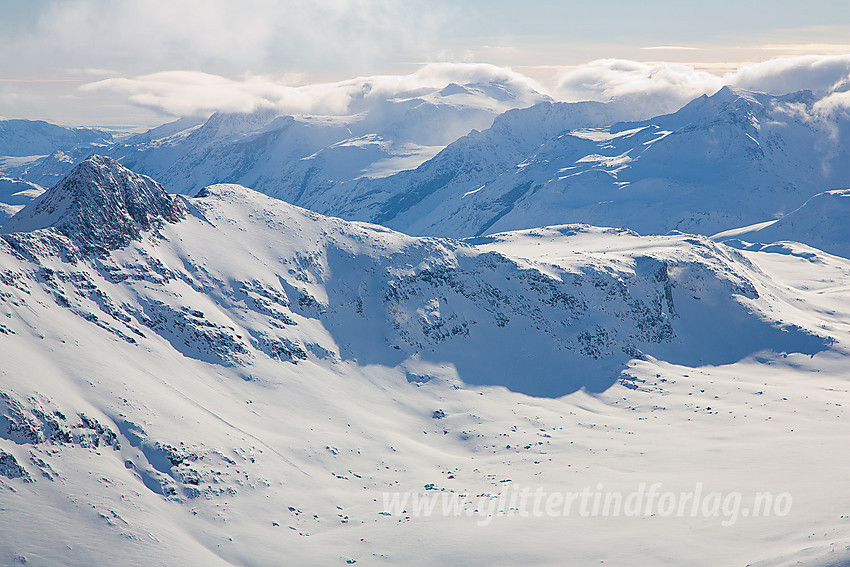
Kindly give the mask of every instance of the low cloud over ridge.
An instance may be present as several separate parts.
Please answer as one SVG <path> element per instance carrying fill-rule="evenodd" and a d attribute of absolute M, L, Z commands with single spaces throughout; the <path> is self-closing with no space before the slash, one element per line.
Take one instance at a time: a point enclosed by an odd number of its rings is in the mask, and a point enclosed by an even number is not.
<path fill-rule="evenodd" d="M 552 95 L 559 100 L 595 100 L 604 101 L 616 98 L 630 98 L 660 106 L 679 107 L 698 96 L 713 93 L 725 85 L 778 95 L 808 89 L 822 95 L 843 91 L 850 86 L 850 54 L 834 56 L 822 56 L 814 55 L 773 59 L 743 66 L 736 71 L 720 76 L 679 63 L 644 63 L 626 60 L 608 59 L 594 61 L 562 74 L 558 79 Z"/>
<path fill-rule="evenodd" d="M 208 114 L 215 111 L 236 112 L 249 112 L 262 108 L 273 108 L 283 113 L 302 114 L 346 115 L 360 112 L 381 101 L 393 98 L 414 96 L 420 91 L 443 88 L 450 83 L 495 83 L 504 85 L 514 92 L 530 94 L 546 90 L 532 79 L 506 68 L 487 64 L 463 63 L 434 63 L 423 66 L 412 74 L 363 77 L 338 82 L 295 86 L 263 76 L 250 76 L 240 81 L 197 71 L 168 71 L 131 78 L 112 78 L 84 85 L 81 89 L 89 91 L 106 89 L 126 94 L 131 103 L 174 115 L 189 115 Z"/>
<path fill-rule="evenodd" d="M 835 56 L 807 56 L 776 59 L 744 66 L 736 71 L 720 76 L 679 63 L 646 63 L 616 59 L 595 60 L 564 73 L 548 89 L 531 79 L 507 68 L 487 64 L 441 63 L 425 65 L 412 74 L 363 77 L 332 83 L 294 86 L 291 80 L 276 80 L 263 76 L 251 76 L 238 80 L 196 71 L 169 71 L 128 78 L 113 78 L 83 85 L 82 90 L 107 90 L 125 94 L 131 103 L 172 115 L 191 115 L 208 114 L 215 111 L 248 112 L 261 108 L 273 108 L 282 113 L 344 115 L 360 112 L 383 100 L 416 94 L 418 90 L 440 88 L 450 83 L 501 83 L 519 92 L 542 92 L 557 100 L 569 101 L 626 99 L 643 108 L 646 114 L 672 112 L 697 96 L 713 93 L 725 85 L 774 94 L 781 94 L 808 89 L 827 96 L 820 105 L 821 110 L 831 112 L 850 105 L 846 92 L 850 87 L 850 55 Z"/>

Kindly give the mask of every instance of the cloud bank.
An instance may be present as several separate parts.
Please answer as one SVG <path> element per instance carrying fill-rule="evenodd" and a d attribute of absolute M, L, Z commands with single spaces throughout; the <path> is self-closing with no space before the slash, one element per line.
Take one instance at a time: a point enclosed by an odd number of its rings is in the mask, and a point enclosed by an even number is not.
<path fill-rule="evenodd" d="M 817 93 L 827 93 L 842 89 L 842 85 L 847 85 L 850 80 L 850 55 L 822 56 L 812 55 L 777 59 L 745 66 L 724 78 L 728 84 L 742 88 L 777 94 L 782 94 L 803 90 L 811 90 Z"/>
<path fill-rule="evenodd" d="M 648 116 L 675 111 L 694 98 L 704 94 L 712 94 L 725 85 L 774 94 L 782 94 L 808 89 L 824 97 L 816 110 L 827 113 L 850 107 L 850 55 L 838 56 L 808 56 L 776 59 L 744 66 L 734 72 L 719 76 L 679 63 L 644 63 L 626 60 L 608 59 L 593 61 L 560 75 L 549 89 L 531 79 L 507 68 L 486 64 L 462 63 L 439 63 L 424 65 L 412 74 L 363 77 L 331 83 L 295 85 L 296 77 L 273 78 L 255 75 L 238 80 L 196 71 L 168 71 L 127 78 L 113 78 L 86 84 L 82 91 L 109 91 L 125 96 L 133 104 L 175 116 L 206 115 L 216 111 L 249 112 L 262 108 L 270 108 L 289 114 L 349 115 L 364 111 L 388 99 L 414 96 L 429 89 L 441 88 L 450 83 L 497 83 L 519 93 L 544 93 L 556 100 L 569 101 L 595 100 L 606 101 L 617 99 L 634 105 L 636 116 Z"/>
<path fill-rule="evenodd" d="M 215 111 L 234 112 L 250 112 L 262 108 L 272 108 L 282 113 L 295 114 L 348 115 L 364 111 L 388 99 L 414 96 L 420 92 L 441 88 L 451 83 L 493 83 L 503 85 L 510 91 L 528 95 L 545 89 L 528 77 L 505 68 L 487 64 L 449 63 L 436 63 L 423 66 L 413 74 L 364 77 L 332 83 L 296 86 L 264 76 L 249 76 L 242 80 L 235 80 L 216 75 L 194 71 L 168 71 L 131 78 L 113 78 L 86 84 L 81 88 L 85 91 L 111 90 L 126 95 L 131 103 L 176 116 L 205 115 Z"/>
<path fill-rule="evenodd" d="M 811 90 L 820 96 L 829 95 L 832 107 L 843 105 L 848 97 L 836 95 L 850 88 L 850 55 L 826 56 L 811 55 L 796 57 L 780 58 L 743 66 L 736 71 L 719 76 L 678 63 L 642 63 L 628 60 L 608 59 L 594 61 L 563 74 L 559 77 L 551 94 L 556 98 L 569 101 L 590 100 L 606 101 L 618 98 L 632 99 L 637 104 L 653 104 L 660 107 L 677 108 L 698 96 L 715 92 L 724 85 L 779 95 L 802 90 Z"/>
<path fill-rule="evenodd" d="M 558 78 L 553 94 L 556 99 L 570 101 L 628 99 L 636 105 L 646 106 L 649 113 L 660 113 L 673 111 L 699 95 L 714 93 L 724 85 L 723 79 L 719 77 L 683 64 L 671 63 L 659 63 L 651 64 L 619 59 L 604 59 L 591 62 L 563 74 Z"/>

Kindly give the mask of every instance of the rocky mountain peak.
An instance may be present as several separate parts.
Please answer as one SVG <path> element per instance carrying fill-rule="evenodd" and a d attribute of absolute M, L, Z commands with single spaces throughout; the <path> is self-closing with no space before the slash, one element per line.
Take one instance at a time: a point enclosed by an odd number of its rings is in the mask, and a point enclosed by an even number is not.
<path fill-rule="evenodd" d="M 52 227 L 73 240 L 85 250 L 102 251 L 119 248 L 139 237 L 142 231 L 153 229 L 165 222 L 175 222 L 184 215 L 179 202 L 167 194 L 161 185 L 147 176 L 137 174 L 110 158 L 98 155 L 92 155 L 74 168 L 66 177 L 13 217 L 0 229 L 3 233 L 28 232 Z"/>

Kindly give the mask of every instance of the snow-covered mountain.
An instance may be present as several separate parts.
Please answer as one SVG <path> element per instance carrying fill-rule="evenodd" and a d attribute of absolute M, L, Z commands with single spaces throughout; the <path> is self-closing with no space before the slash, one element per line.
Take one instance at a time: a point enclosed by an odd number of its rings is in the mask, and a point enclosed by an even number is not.
<path fill-rule="evenodd" d="M 469 187 L 477 188 L 486 181 L 495 179 L 535 150 L 542 142 L 568 130 L 608 126 L 632 116 L 634 111 L 626 104 L 589 102 L 575 103 L 554 103 L 546 101 L 525 109 L 510 110 L 496 118 L 492 126 L 484 131 L 474 131 L 454 142 L 434 157 L 416 168 L 380 179 L 363 178 L 302 192 L 273 191 L 269 195 L 327 214 L 382 223 L 392 219 L 395 212 L 411 206 L 426 196 L 447 187 L 458 187 L 469 193 Z"/>
<path fill-rule="evenodd" d="M 134 174 L 113 160 L 99 156 L 92 156 L 79 165 L 57 185 L 42 194 L 1 227 L 4 233 L 27 233 L 49 228 L 74 241 L 77 247 L 84 253 L 102 252 L 123 246 L 138 237 L 141 231 L 154 229 L 162 220 L 173 221 L 180 217 L 180 209 L 159 184 L 149 178 Z"/>
<path fill-rule="evenodd" d="M 418 88 L 387 98 L 368 98 L 372 86 L 367 80 L 361 86 L 361 97 L 352 101 L 344 115 L 323 116 L 315 115 L 282 116 L 272 109 L 263 109 L 247 114 L 216 113 L 205 122 L 184 119 L 132 138 L 107 152 L 132 169 L 157 177 L 171 192 L 186 193 L 212 183 L 231 182 L 244 184 L 268 194 L 283 196 L 296 203 L 341 182 L 364 177 L 379 177 L 415 167 L 470 130 L 488 128 L 496 116 L 509 109 L 528 106 L 549 98 L 523 85 L 507 82 L 449 84 L 442 88 Z"/>
<path fill-rule="evenodd" d="M 326 217 L 236 185 L 213 185 L 190 197 L 168 195 L 156 181 L 94 155 L 0 228 L 0 562 L 35 564 L 183 564 L 188 565 L 301 564 L 511 565 L 521 561 L 661 565 L 736 563 L 785 564 L 801 559 L 847 561 L 850 527 L 841 521 L 848 431 L 846 369 L 850 300 L 846 293 L 850 264 L 829 256 L 811 266 L 832 296 L 790 280 L 804 256 L 738 251 L 697 235 L 640 236 L 631 231 L 574 224 L 460 240 L 410 237 L 379 226 Z M 707 491 L 788 491 L 794 498 L 793 515 L 744 519 L 729 528 L 729 513 L 684 518 L 659 514 L 612 518 L 512 514 L 503 490 L 579 491 L 584 487 L 634 488 L 642 481 L 677 491 L 705 482 Z M 467 497 L 457 512 L 427 514 L 387 505 L 384 492 Z M 469 553 L 458 551 L 457 538 L 474 544 Z M 598 545 L 616 532 L 617 545 Z M 833 312 L 813 317 L 827 303 Z"/>
<path fill-rule="evenodd" d="M 72 128 L 60 126 L 43 121 L 16 119 L 12 120 L 0 120 L 0 175 L 9 178 L 33 183 L 40 186 L 50 187 L 68 173 L 73 166 L 94 151 L 101 150 L 114 142 L 113 132 L 91 128 Z"/>
<path fill-rule="evenodd" d="M 570 103 L 538 102 L 543 96 L 511 84 L 453 84 L 441 89 L 421 89 L 377 102 L 354 104 L 346 116 L 281 116 L 269 109 L 247 114 L 215 114 L 207 120 L 185 118 L 111 146 L 107 153 L 131 168 L 159 179 L 169 191 L 187 194 L 211 183 L 234 182 L 323 214 L 378 223 L 409 234 L 460 237 L 573 222 L 629 228 L 645 234 L 679 230 L 707 235 L 780 217 L 800 207 L 811 195 L 850 185 L 847 114 L 825 112 L 818 97 L 807 91 L 778 96 L 725 88 L 710 97 L 702 96 L 675 113 L 629 123 L 638 112 L 627 101 Z M 86 146 L 69 154 L 59 150 L 28 165 L 20 176 L 49 187 L 92 149 Z"/>
<path fill-rule="evenodd" d="M 101 146 L 111 143 L 113 139 L 112 133 L 105 130 L 90 128 L 73 128 L 61 126 L 38 120 L 8 119 L 0 119 L 0 156 L 24 157 L 49 154 L 57 150 L 69 150 L 82 146 Z"/>
<path fill-rule="evenodd" d="M 490 130 L 465 136 L 413 171 L 378 180 L 363 180 L 334 205 L 329 198 L 316 210 L 355 219 L 371 220 L 411 234 L 458 237 L 569 222 L 628 227 L 642 233 L 663 233 L 674 230 L 709 234 L 778 217 L 794 210 L 815 193 L 850 185 L 850 169 L 848 116 L 822 113 L 816 96 L 806 91 L 780 97 L 726 88 L 711 96 L 702 96 L 675 113 L 643 121 L 595 127 L 560 118 L 565 112 L 570 118 L 574 107 L 558 102 L 510 112 L 499 118 Z"/>

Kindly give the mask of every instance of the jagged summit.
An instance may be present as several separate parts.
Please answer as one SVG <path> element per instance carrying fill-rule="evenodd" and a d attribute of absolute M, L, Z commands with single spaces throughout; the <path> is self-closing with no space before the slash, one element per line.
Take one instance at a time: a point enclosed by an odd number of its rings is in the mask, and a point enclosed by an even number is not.
<path fill-rule="evenodd" d="M 118 248 L 139 237 L 140 231 L 153 229 L 164 221 L 174 222 L 182 216 L 182 209 L 178 202 L 166 193 L 160 184 L 146 176 L 137 174 L 110 158 L 98 155 L 92 155 L 73 169 L 66 177 L 13 217 L 0 229 L 2 233 L 28 232 L 52 227 L 73 240 L 84 249 L 101 251 Z"/>

